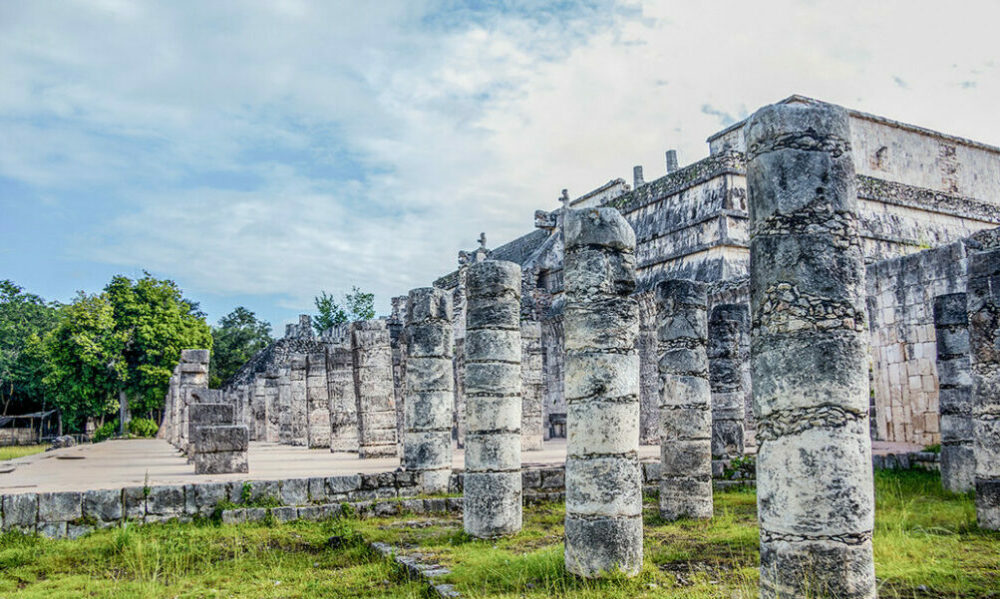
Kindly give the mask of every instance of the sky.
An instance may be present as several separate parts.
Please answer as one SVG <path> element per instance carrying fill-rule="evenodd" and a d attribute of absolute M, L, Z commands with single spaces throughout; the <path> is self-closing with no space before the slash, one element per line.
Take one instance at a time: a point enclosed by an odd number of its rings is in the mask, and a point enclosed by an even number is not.
<path fill-rule="evenodd" d="M 379 313 L 389 312 L 389 300 L 455 269 L 460 249 L 472 249 L 481 230 L 492 248 L 532 230 L 535 209 L 555 209 L 563 187 L 576 197 L 643 164 L 646 181 L 665 174 L 664 151 L 675 148 L 682 167 L 707 155 L 706 137 L 763 106 L 796 93 L 1000 146 L 1000 44 L 996 43 L 999 2 L 882 1 L 648 2 L 593 0 L 471 2 L 426 0 L 209 2 L 94 0 L 0 2 L 0 279 L 7 278 L 47 299 L 70 301 L 77 291 L 98 292 L 114 274 L 171 278 L 206 312 L 211 323 L 243 304 L 281 330 L 300 313 L 314 313 L 313 298 L 323 290 L 341 296 L 355 286 L 374 292 Z"/>

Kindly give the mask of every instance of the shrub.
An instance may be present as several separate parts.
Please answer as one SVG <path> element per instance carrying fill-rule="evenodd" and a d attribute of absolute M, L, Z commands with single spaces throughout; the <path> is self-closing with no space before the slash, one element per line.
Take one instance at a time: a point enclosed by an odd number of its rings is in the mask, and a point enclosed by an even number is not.
<path fill-rule="evenodd" d="M 118 418 L 113 420 L 106 422 L 96 430 L 93 436 L 93 442 L 100 442 L 111 438 L 115 436 L 119 428 Z"/>
<path fill-rule="evenodd" d="M 130 436 L 142 438 L 152 438 L 158 433 L 158 426 L 156 422 L 150 419 L 138 417 L 130 420 L 128 424 L 128 429 Z"/>

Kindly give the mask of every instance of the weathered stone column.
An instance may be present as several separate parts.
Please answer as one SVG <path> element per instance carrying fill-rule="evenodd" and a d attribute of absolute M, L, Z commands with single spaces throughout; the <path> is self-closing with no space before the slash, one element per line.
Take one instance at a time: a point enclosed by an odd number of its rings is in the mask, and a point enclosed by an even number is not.
<path fill-rule="evenodd" d="M 180 361 L 177 368 L 179 372 L 178 388 L 179 394 L 178 427 L 177 434 L 178 440 L 177 447 L 185 452 L 190 439 L 189 428 L 189 406 L 192 401 L 190 392 L 202 389 L 207 389 L 210 351 L 203 349 L 187 349 L 181 351 Z"/>
<path fill-rule="evenodd" d="M 290 418 L 290 444 L 297 446 L 308 446 L 308 440 L 307 380 L 307 354 L 295 354 L 291 359 L 289 373 L 289 400 L 291 409 Z"/>
<path fill-rule="evenodd" d="M 190 440 L 187 447 L 186 452 L 189 463 L 193 462 L 196 449 L 196 432 L 199 427 L 219 425 L 235 425 L 233 405 L 218 401 L 221 397 L 221 392 L 217 390 L 207 390 L 192 391 L 192 397 L 195 401 L 189 405 L 189 423 L 188 436 Z"/>
<path fill-rule="evenodd" d="M 265 441 L 275 443 L 280 441 L 281 433 L 280 415 L 282 408 L 280 400 L 281 378 L 281 371 L 278 367 L 269 366 L 263 374 L 264 384 L 265 416 Z"/>
<path fill-rule="evenodd" d="M 306 390 L 307 398 L 308 447 L 313 448 L 329 448 L 331 432 L 327 367 L 326 351 L 309 353 L 307 357 Z"/>
<path fill-rule="evenodd" d="M 949 491 L 963 493 L 975 489 L 974 421 L 972 416 L 970 354 L 967 304 L 966 293 L 943 294 L 934 298 L 933 307 L 937 354 L 936 363 L 938 378 L 941 445 L 940 465 L 942 485 Z"/>
<path fill-rule="evenodd" d="M 868 598 L 876 595 L 871 539 L 874 509 L 873 480 L 868 418 L 869 395 L 864 266 L 858 231 L 857 198 L 847 112 L 839 107 L 813 102 L 765 106 L 752 116 L 745 128 L 751 240 L 750 288 L 752 321 L 751 357 L 758 446 L 757 481 L 761 547 L 761 598 L 814 597 Z"/>
<path fill-rule="evenodd" d="M 466 279 L 467 301 L 465 340 L 465 422 L 464 527 L 466 533 L 481 538 L 517 533 L 522 525 L 521 442 L 521 349 L 520 326 L 521 271 L 518 265 L 511 262 L 486 260 L 469 265 Z"/>
<path fill-rule="evenodd" d="M 391 457 L 396 455 L 396 418 L 392 371 L 392 359 L 389 333 L 384 319 L 355 322 L 351 324 L 352 347 L 354 362 L 354 384 L 358 423 L 359 458 Z"/>
<path fill-rule="evenodd" d="M 665 520 L 674 520 L 682 517 L 711 518 L 713 514 L 712 473 L 712 396 L 709 381 L 709 365 L 706 352 L 707 332 L 706 314 L 707 298 L 705 284 L 696 281 L 675 279 L 659 282 L 654 290 L 658 311 L 658 328 L 657 332 L 660 386 L 660 443 L 661 447 L 660 514 Z"/>
<path fill-rule="evenodd" d="M 249 436 L 248 427 L 241 425 L 218 425 L 216 426 L 201 426 L 195 429 L 195 446 L 194 461 L 196 474 L 248 473 L 249 469 L 248 464 L 248 448 Z"/>
<path fill-rule="evenodd" d="M 353 376 L 353 360 L 349 330 L 347 326 L 335 327 L 328 354 L 327 379 L 330 397 L 329 409 L 330 415 L 330 452 L 357 452 L 359 447 L 358 436 L 357 404 Z"/>
<path fill-rule="evenodd" d="M 613 207 L 567 211 L 564 217 L 565 253 L 564 273 L 566 302 L 564 310 L 565 376 L 564 390 L 567 407 L 567 429 L 565 563 L 568 571 L 583 577 L 600 577 L 617 571 L 630 575 L 638 574 L 642 564 L 642 479 L 638 458 L 640 416 L 639 393 L 639 357 L 636 345 L 639 325 L 638 304 L 632 294 L 635 287 L 635 234 L 626 220 Z"/>
<path fill-rule="evenodd" d="M 721 304 L 713 307 L 708 323 L 708 342 L 709 378 L 711 387 L 712 435 L 712 456 L 721 459 L 742 457 L 744 451 L 745 394 L 743 370 L 745 366 L 741 349 L 744 324 L 748 322 L 748 306 L 740 304 Z"/>
<path fill-rule="evenodd" d="M 290 365 L 286 365 L 278 368 L 278 379 L 276 407 L 277 406 L 278 437 L 276 440 L 282 444 L 291 445 L 293 437 L 293 426 L 292 387 L 291 383 L 292 369 Z"/>
<path fill-rule="evenodd" d="M 980 528 L 1000 531 L 1000 249 L 969 254 L 967 302 L 971 355 L 973 411 L 975 423 L 975 488 L 977 517 Z"/>
<path fill-rule="evenodd" d="M 521 331 L 522 349 L 521 353 L 522 391 L 522 415 L 521 430 L 523 451 L 534 451 L 543 449 L 543 363 L 541 337 L 541 323 L 536 320 L 523 319 L 521 323 Z"/>
<path fill-rule="evenodd" d="M 452 467 L 452 431 L 454 406 L 452 356 L 453 343 L 451 318 L 452 304 L 450 294 L 444 290 L 428 287 L 411 290 L 407 299 L 405 331 L 405 404 L 402 463 L 406 470 L 416 472 L 421 493 L 447 493 Z"/>

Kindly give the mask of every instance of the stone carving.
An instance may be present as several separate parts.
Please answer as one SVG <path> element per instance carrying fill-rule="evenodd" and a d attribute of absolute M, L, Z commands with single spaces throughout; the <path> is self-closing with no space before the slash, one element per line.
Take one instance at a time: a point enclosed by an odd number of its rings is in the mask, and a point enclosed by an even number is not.
<path fill-rule="evenodd" d="M 464 530 L 473 537 L 486 538 L 519 532 L 522 525 L 522 492 L 520 468 L 522 403 L 520 315 L 521 271 L 516 263 L 488 260 L 469 265 L 466 275 L 467 305 L 464 349 L 465 355 L 465 425 Z"/>
<path fill-rule="evenodd" d="M 635 287 L 635 234 L 626 220 L 614 208 L 596 208 L 577 211 L 569 210 L 564 215 L 565 255 L 565 395 L 567 406 L 567 429 L 565 563 L 569 572 L 584 577 L 601 577 L 615 572 L 636 575 L 642 564 L 641 472 L 638 461 L 639 431 L 639 358 L 636 346 L 639 324 L 638 305 L 632 294 Z"/>
<path fill-rule="evenodd" d="M 968 267 L 967 305 L 969 322 L 969 337 L 971 353 L 972 391 L 975 425 L 975 487 L 977 518 L 980 528 L 1000 531 L 1000 249 L 970 253 Z"/>
<path fill-rule="evenodd" d="M 871 538 L 874 504 L 868 416 L 869 398 L 864 263 L 858 231 L 857 197 L 848 116 L 842 108 L 818 103 L 768 105 L 756 112 L 745 126 L 750 223 L 750 289 L 752 320 L 751 361 L 758 450 L 757 479 L 761 548 L 760 597 L 814 597 L 873 598 L 876 594 Z"/>
<path fill-rule="evenodd" d="M 351 324 L 355 397 L 357 404 L 359 455 L 362 459 L 395 456 L 397 452 L 396 439 L 396 420 L 392 368 L 391 343 L 385 320 L 358 321 Z"/>
<path fill-rule="evenodd" d="M 661 457 L 660 514 L 665 520 L 674 520 L 682 517 L 711 518 L 713 514 L 712 483 L 712 458 L 713 420 L 712 395 L 709 382 L 709 365 L 706 353 L 707 332 L 706 313 L 707 298 L 705 284 L 694 281 L 677 279 L 660 282 L 655 289 L 659 325 L 657 330 L 660 386 Z"/>
<path fill-rule="evenodd" d="M 974 422 L 972 414 L 968 319 L 966 293 L 943 294 L 934 298 L 933 309 L 936 343 L 936 362 L 939 385 L 939 399 L 941 443 L 940 471 L 943 486 L 953 492 L 964 493 L 975 488 Z"/>
<path fill-rule="evenodd" d="M 453 395 L 451 301 L 450 294 L 440 289 L 426 287 L 411 290 L 408 296 L 405 327 L 406 351 L 406 393 L 404 423 L 402 464 L 406 470 L 417 473 L 419 489 L 426 493 L 447 493 L 452 467 L 452 455 Z"/>

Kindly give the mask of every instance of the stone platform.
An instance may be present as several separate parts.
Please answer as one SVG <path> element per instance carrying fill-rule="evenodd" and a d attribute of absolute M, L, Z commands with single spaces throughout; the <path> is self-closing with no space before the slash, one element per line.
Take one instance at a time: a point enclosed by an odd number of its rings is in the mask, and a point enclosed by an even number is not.
<path fill-rule="evenodd" d="M 251 442 L 249 450 L 250 474 L 195 475 L 193 464 L 187 463 L 185 456 L 162 439 L 118 440 L 57 450 L 4 462 L 5 466 L 16 466 L 13 472 L 0 474 L 0 495 L 8 494 L 121 488 L 125 487 L 250 480 L 273 480 L 394 471 L 399 467 L 399 458 L 359 459 L 352 453 L 332 453 L 326 450 L 265 443 Z M 561 465 L 565 462 L 566 442 L 560 439 L 545 442 L 541 451 L 522 452 L 522 463 L 525 468 Z M 874 455 L 903 454 L 921 450 L 917 445 L 875 441 L 872 446 Z M 640 446 L 640 457 L 644 460 L 657 460 L 659 452 L 659 446 Z M 456 448 L 452 466 L 461 469 L 464 458 L 462 450 Z"/>

